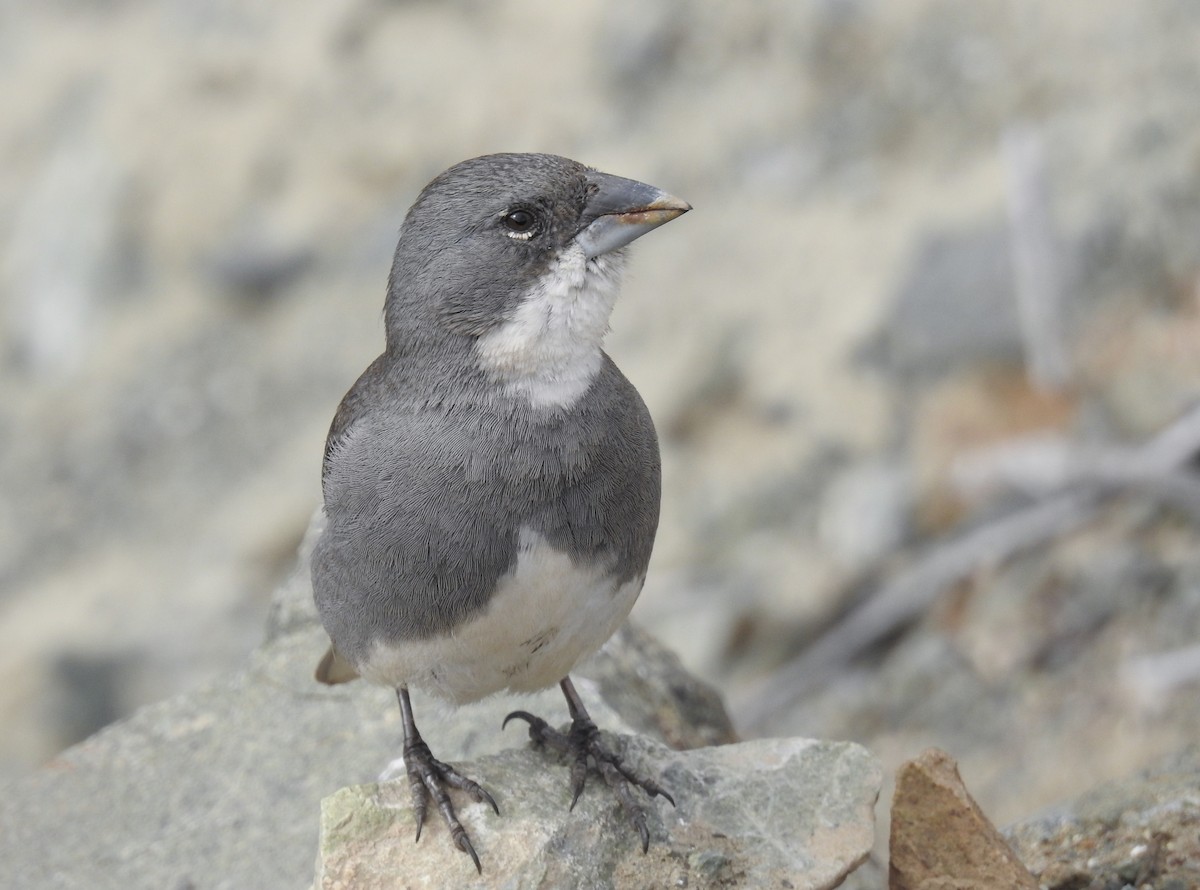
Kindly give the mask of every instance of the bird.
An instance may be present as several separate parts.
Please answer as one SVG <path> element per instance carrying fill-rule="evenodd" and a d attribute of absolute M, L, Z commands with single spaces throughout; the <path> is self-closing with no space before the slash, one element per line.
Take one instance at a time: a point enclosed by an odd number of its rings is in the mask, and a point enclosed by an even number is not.
<path fill-rule="evenodd" d="M 525 721 L 534 745 L 567 753 L 575 808 L 592 762 L 649 847 L 645 800 L 675 800 L 656 780 L 636 774 L 603 740 L 569 674 L 580 660 L 598 650 L 624 621 L 643 587 L 659 520 L 662 466 L 655 428 L 643 399 L 603 348 L 630 242 L 690 210 L 691 205 L 656 187 L 550 154 L 504 153 L 471 158 L 446 169 L 422 190 L 402 222 L 388 281 L 384 310 L 385 348 L 356 381 L 336 409 L 321 462 L 325 525 L 312 554 L 312 582 L 317 611 L 332 644 L 317 668 L 316 679 L 332 685 L 361 677 L 396 690 L 403 726 L 403 760 L 412 798 L 418 842 L 430 801 L 438 808 L 454 844 L 483 871 L 473 843 L 457 817 L 450 789 L 501 812 L 490 792 L 435 756 L 416 726 L 410 695 L 415 688 L 457 706 L 503 691 L 522 693 L 560 685 L 572 720 L 566 733 L 522 709 L 506 717 Z"/>

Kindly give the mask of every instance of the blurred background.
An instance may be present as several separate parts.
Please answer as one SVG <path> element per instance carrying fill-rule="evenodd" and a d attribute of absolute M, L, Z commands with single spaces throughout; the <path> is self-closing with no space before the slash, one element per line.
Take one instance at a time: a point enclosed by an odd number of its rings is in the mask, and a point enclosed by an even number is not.
<path fill-rule="evenodd" d="M 318 497 L 323 437 L 339 398 L 382 347 L 381 309 L 391 252 L 405 209 L 431 176 L 460 159 L 492 151 L 550 151 L 659 186 L 692 202 L 695 211 L 636 245 L 608 349 L 649 402 L 663 441 L 666 498 L 652 573 L 634 616 L 678 651 L 687 667 L 718 684 L 744 732 L 857 739 L 893 765 L 935 743 L 955 754 L 985 809 L 1001 823 L 1150 762 L 1200 735 L 1200 498 L 1193 466 L 1200 440 L 1192 410 L 1200 375 L 1200 5 L 1179 1 L 1074 3 L 841 0 L 731 4 L 589 0 L 570 4 L 185 0 L 53 0 L 0 4 L 0 532 L 0 778 L 16 778 L 108 722 L 237 666 L 261 638 L 271 590 L 287 575 Z"/>

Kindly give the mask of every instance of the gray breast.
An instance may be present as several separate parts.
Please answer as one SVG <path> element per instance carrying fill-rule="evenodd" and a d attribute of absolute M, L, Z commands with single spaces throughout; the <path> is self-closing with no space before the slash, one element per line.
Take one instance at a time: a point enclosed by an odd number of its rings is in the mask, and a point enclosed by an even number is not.
<path fill-rule="evenodd" d="M 497 397 L 437 406 L 406 399 L 400 386 L 378 362 L 348 395 L 331 434 L 324 481 L 327 527 L 313 555 L 313 583 L 318 610 L 338 652 L 355 662 L 374 640 L 422 639 L 444 633 L 486 606 L 499 578 L 515 564 L 521 528 L 532 530 L 580 563 L 602 563 L 622 582 L 645 573 L 657 526 L 660 497 L 660 460 L 653 424 L 639 395 L 606 355 L 603 367 L 587 395 L 567 411 L 536 411 L 517 400 Z"/>

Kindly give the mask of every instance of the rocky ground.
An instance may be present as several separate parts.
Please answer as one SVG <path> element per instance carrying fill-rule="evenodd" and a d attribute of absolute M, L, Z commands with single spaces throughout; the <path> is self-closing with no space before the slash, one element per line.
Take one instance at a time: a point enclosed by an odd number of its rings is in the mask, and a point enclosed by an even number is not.
<path fill-rule="evenodd" d="M 666 501 L 652 573 L 635 616 L 723 692 L 741 733 L 855 740 L 879 756 L 886 776 L 931 744 L 951 753 L 982 809 L 1002 826 L 1158 763 L 1200 735 L 1200 495 L 1194 470 L 1200 357 L 1200 10 L 1181 2 L 1054 4 L 918 0 L 756 4 L 754 8 L 588 1 L 551 11 L 531 4 L 122 2 L 60 3 L 0 8 L 0 249 L 0 777 L 28 782 L 60 750 L 141 706 L 227 677 L 262 640 L 270 592 L 287 573 L 316 501 L 321 439 L 338 398 L 379 348 L 382 287 L 398 224 L 415 191 L 449 162 L 490 150 L 550 150 L 669 188 L 697 209 L 637 246 L 609 349 L 647 399 L 663 438 Z M 881 839 L 871 880 L 883 881 Z"/>
<path fill-rule="evenodd" d="M 1042 885 L 1050 890 L 1114 890 L 1127 886 L 1179 890 L 1200 886 L 1200 749 L 1191 747 L 1165 758 L 1140 774 L 1096 787 L 1075 801 L 1013 826 L 1009 833 L 1016 853 L 1038 876 Z"/>
<path fill-rule="evenodd" d="M 304 569 L 276 592 L 265 642 L 241 667 L 181 696 L 145 708 L 68 750 L 0 795 L 0 886 L 51 888 L 294 888 L 313 885 L 321 889 L 512 887 L 792 886 L 798 890 L 830 889 L 867 858 L 875 832 L 874 808 L 882 777 L 878 760 L 855 742 L 784 739 L 738 743 L 717 692 L 683 670 L 677 658 L 645 633 L 627 626 L 574 674 L 597 725 L 621 735 L 615 743 L 630 766 L 670 787 L 679 804 L 645 801 L 651 852 L 644 854 L 630 819 L 596 776 L 572 808 L 568 765 L 531 748 L 522 722 L 503 727 L 504 714 L 521 707 L 558 723 L 567 713 L 557 689 L 522 697 L 499 696 L 457 711 L 413 695 L 423 735 L 439 758 L 455 763 L 490 789 L 501 812 L 463 798 L 455 803 L 486 868 L 481 875 L 454 845 L 434 809 L 417 844 L 406 777 L 384 782 L 376 777 L 396 754 L 400 720 L 392 691 L 357 683 L 322 688 L 312 681 L 312 660 L 324 644 Z"/>

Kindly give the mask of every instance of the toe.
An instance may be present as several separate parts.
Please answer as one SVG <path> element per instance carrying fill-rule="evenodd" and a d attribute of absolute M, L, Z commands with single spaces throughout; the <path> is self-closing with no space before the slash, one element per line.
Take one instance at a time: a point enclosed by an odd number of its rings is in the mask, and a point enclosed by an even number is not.
<path fill-rule="evenodd" d="M 467 853 L 471 858 L 476 868 L 478 874 L 482 874 L 482 869 L 480 860 L 466 832 L 460 828 L 460 833 L 455 837 L 456 843 L 460 850 Z"/>

